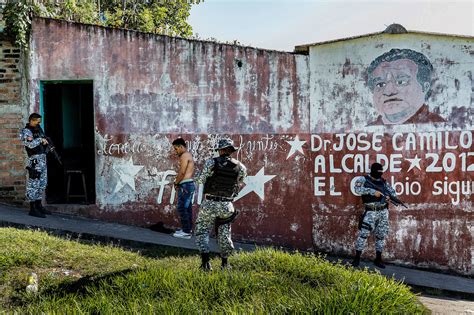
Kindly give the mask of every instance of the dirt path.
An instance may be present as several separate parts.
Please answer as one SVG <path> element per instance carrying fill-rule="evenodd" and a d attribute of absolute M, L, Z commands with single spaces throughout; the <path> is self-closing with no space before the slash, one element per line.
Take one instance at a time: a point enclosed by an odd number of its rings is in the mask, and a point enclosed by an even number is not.
<path fill-rule="evenodd" d="M 444 297 L 437 297 L 423 294 L 419 298 L 422 303 L 429 309 L 432 311 L 432 315 L 450 314 L 457 315 L 474 315 L 474 302 L 470 301 L 452 298 Z"/>

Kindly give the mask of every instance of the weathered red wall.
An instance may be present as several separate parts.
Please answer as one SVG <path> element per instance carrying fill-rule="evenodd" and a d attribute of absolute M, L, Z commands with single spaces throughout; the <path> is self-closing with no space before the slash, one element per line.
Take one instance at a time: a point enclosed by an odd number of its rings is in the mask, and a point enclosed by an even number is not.
<path fill-rule="evenodd" d="M 32 41 L 32 104 L 39 105 L 38 87 L 40 80 L 70 80 L 93 79 L 94 91 L 97 149 L 97 207 L 86 210 L 86 215 L 132 224 L 147 225 L 162 221 L 176 223 L 175 205 L 170 202 L 172 186 L 170 176 L 159 201 L 160 182 L 165 171 L 177 169 L 170 142 L 180 135 L 188 140 L 199 170 L 205 160 L 212 156 L 212 149 L 218 135 L 230 135 L 242 148 L 237 156 L 248 168 L 250 179 L 259 174 L 274 175 L 272 179 L 262 185 L 263 190 L 260 196 L 251 191 L 235 204 L 243 213 L 233 229 L 237 238 L 278 245 L 293 246 L 305 249 L 312 248 L 312 227 L 310 206 L 302 201 L 311 199 L 311 185 L 299 186 L 298 182 L 310 182 L 310 165 L 304 162 L 304 158 L 288 165 L 286 159 L 290 145 L 286 141 L 308 129 L 308 76 L 307 56 L 206 42 L 188 40 L 39 19 L 34 22 Z M 133 165 L 141 166 L 140 172 L 133 174 L 136 187 L 120 186 L 116 170 L 132 159 Z M 123 150 L 125 143 L 129 144 L 129 150 Z"/>
<path fill-rule="evenodd" d="M 199 170 L 206 159 L 212 156 L 212 148 L 220 136 L 231 136 L 241 148 L 237 156 L 248 168 L 250 177 L 242 191 L 243 197 L 234 203 L 243 213 L 233 227 L 236 239 L 350 255 L 355 241 L 357 217 L 361 210 L 360 198 L 350 192 L 350 180 L 365 172 L 347 173 L 317 173 L 314 160 L 321 154 L 326 160 L 332 152 L 313 148 L 314 135 L 333 140 L 336 133 L 351 133 L 358 121 L 340 122 L 358 114 L 345 110 L 351 107 L 351 98 L 358 101 L 357 91 L 350 84 L 344 85 L 342 79 L 334 89 L 323 79 L 330 76 L 317 70 L 331 63 L 314 64 L 319 56 L 308 56 L 117 30 L 37 18 L 33 23 L 31 70 L 31 107 L 39 108 L 39 84 L 41 80 L 93 80 L 97 152 L 96 159 L 96 206 L 80 208 L 81 214 L 113 221 L 139 225 L 148 225 L 161 221 L 177 225 L 175 210 L 175 193 L 172 187 L 172 172 L 177 167 L 170 143 L 178 136 L 183 136 L 195 158 Z M 390 222 L 391 226 L 386 255 L 388 259 L 399 263 L 453 270 L 467 274 L 472 273 L 472 209 L 470 196 L 463 199 L 464 209 L 455 208 L 445 196 L 431 199 L 428 205 L 419 203 L 419 197 L 403 196 L 411 208 L 406 211 L 392 209 Z M 332 90 L 333 99 L 343 95 L 345 102 L 336 104 L 319 96 L 324 89 Z M 391 148 L 384 145 L 382 152 L 368 151 L 369 158 L 366 164 L 373 162 L 376 153 L 392 154 Z M 319 197 L 314 177 L 323 177 L 325 195 Z M 393 137 L 393 130 L 373 129 L 367 133 L 381 132 L 388 141 Z M 340 164 L 342 157 L 352 152 L 346 148 L 341 152 L 334 152 L 335 163 Z M 427 186 L 441 175 L 421 180 Z M 202 196 L 196 194 L 196 210 Z M 338 63 L 332 63 L 336 69 L 329 73 L 338 72 Z M 395 173 L 397 182 L 404 178 Z"/>
<path fill-rule="evenodd" d="M 333 145 L 340 146 L 340 139 L 334 134 L 313 134 L 312 149 L 315 164 L 311 172 L 324 186 L 317 189 L 321 196 L 314 197 L 318 200 L 313 210 L 314 224 L 314 242 L 316 247 L 334 252 L 346 253 L 347 245 L 353 243 L 353 234 L 346 231 L 357 231 L 357 215 L 363 211 L 359 197 L 351 192 L 351 181 L 377 159 L 377 155 L 382 157 L 383 165 L 390 165 L 384 176 L 397 192 L 399 198 L 407 204 L 408 209 L 392 206 L 390 210 L 390 232 L 387 239 L 386 256 L 392 260 L 420 266 L 457 266 L 463 270 L 471 270 L 471 249 L 466 244 L 472 244 L 472 199 L 473 184 L 471 172 L 474 171 L 474 154 L 468 155 L 471 148 L 466 141 L 463 148 L 460 143 L 460 139 L 472 138 L 473 132 L 469 131 L 447 132 L 448 138 L 443 137 L 442 147 L 447 138 L 452 149 L 445 148 L 428 150 L 420 148 L 420 133 L 415 132 L 394 134 L 386 133 L 339 133 L 346 139 L 351 136 L 365 135 L 361 139 L 369 143 L 355 141 L 355 147 L 348 148 L 347 143 L 343 145 L 341 150 L 335 150 Z M 456 163 L 457 167 L 450 171 L 441 170 L 444 156 L 449 156 L 449 164 Z M 407 149 L 407 138 L 415 140 L 419 149 Z M 409 160 L 415 156 L 420 158 L 420 168 L 413 166 Z M 320 139 L 328 142 L 327 150 L 319 149 Z M 368 147 L 373 139 L 379 139 L 376 145 L 369 150 L 360 150 Z M 366 252 L 368 257 L 374 256 L 373 242 Z M 320 163 L 316 163 L 316 156 L 321 158 Z M 431 171 L 430 165 L 438 169 Z M 454 192 L 459 186 L 459 194 Z M 397 144 L 392 146 L 394 139 Z M 334 184 L 330 186 L 332 178 Z"/>

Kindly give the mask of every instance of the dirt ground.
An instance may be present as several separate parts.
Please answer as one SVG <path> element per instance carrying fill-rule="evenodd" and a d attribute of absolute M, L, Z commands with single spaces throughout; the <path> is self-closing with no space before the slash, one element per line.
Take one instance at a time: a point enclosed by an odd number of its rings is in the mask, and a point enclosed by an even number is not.
<path fill-rule="evenodd" d="M 422 303 L 429 309 L 430 309 L 433 315 L 449 314 L 458 315 L 474 315 L 474 302 L 472 301 L 465 300 L 448 297 L 430 296 L 431 295 L 422 294 L 419 298 Z"/>

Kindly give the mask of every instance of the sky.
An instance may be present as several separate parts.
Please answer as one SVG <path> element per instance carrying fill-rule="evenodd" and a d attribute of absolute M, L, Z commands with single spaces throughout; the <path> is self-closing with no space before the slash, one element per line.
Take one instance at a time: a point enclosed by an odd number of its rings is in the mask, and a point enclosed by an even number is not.
<path fill-rule="evenodd" d="M 193 6 L 189 20 L 195 34 L 204 39 L 212 38 L 222 42 L 238 40 L 242 45 L 275 50 L 291 51 L 298 45 L 313 43 L 382 31 L 389 25 L 393 23 L 401 24 L 408 30 L 474 36 L 474 0 L 380 0 L 376 1 L 344 0 L 204 0 L 204 2 Z"/>

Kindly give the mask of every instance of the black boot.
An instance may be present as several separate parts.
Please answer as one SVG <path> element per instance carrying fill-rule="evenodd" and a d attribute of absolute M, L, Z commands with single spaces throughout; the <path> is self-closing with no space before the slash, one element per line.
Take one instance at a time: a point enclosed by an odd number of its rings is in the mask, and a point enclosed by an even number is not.
<path fill-rule="evenodd" d="M 200 269 L 203 271 L 207 271 L 205 272 L 212 271 L 212 266 L 211 268 L 209 253 L 201 253 L 201 264 Z"/>
<path fill-rule="evenodd" d="M 52 214 L 52 212 L 43 207 L 41 203 L 41 200 L 36 200 L 38 201 L 35 201 L 36 208 L 42 213 L 44 214 L 48 214 L 48 215 Z"/>
<path fill-rule="evenodd" d="M 228 263 L 228 258 L 226 257 L 221 257 L 221 268 L 222 270 L 226 270 L 231 269 L 230 265 Z"/>
<path fill-rule="evenodd" d="M 376 259 L 374 261 L 374 265 L 382 269 L 386 268 L 385 267 L 385 266 L 382 261 L 382 252 L 378 251 L 376 253 Z"/>
<path fill-rule="evenodd" d="M 358 267 L 360 263 L 360 259 L 362 251 L 356 251 L 356 257 L 355 255 L 354 259 L 351 264 L 354 267 Z"/>
<path fill-rule="evenodd" d="M 36 206 L 36 202 L 30 202 L 30 208 L 29 215 L 32 216 L 42 218 L 46 218 L 46 215 L 40 212 L 40 210 L 38 210 Z"/>

